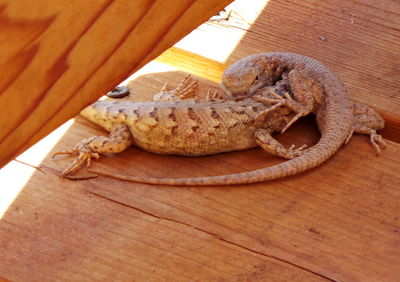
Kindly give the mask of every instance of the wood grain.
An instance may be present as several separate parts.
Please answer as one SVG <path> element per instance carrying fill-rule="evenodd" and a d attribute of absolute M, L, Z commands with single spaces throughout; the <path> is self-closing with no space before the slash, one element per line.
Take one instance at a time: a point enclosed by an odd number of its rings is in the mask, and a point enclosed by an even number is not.
<path fill-rule="evenodd" d="M 312 56 L 322 61 L 340 75 L 356 101 L 368 103 L 386 116 L 388 129 L 383 132 L 389 144 L 380 156 L 375 156 L 366 136 L 357 135 L 332 158 L 321 166 L 302 174 L 266 183 L 220 187 L 166 187 L 123 182 L 102 177 L 84 181 L 71 181 L 54 176 L 70 163 L 73 158 L 63 157 L 54 161 L 49 158 L 52 152 L 69 148 L 82 138 L 106 133 L 80 116 L 54 147 L 50 141 L 63 134 L 55 131 L 18 159 L 32 165 L 37 165 L 36 158 L 44 157 L 42 172 L 14 161 L 0 171 L 0 209 L 3 198 L 12 198 L 9 193 L 23 189 L 0 218 L 0 253 L 0 277 L 13 281 L 69 280 L 210 281 L 399 281 L 400 257 L 400 181 L 399 170 L 400 146 L 398 142 L 399 115 L 397 79 L 399 55 L 395 38 L 399 36 L 398 2 L 386 0 L 324 1 L 276 0 L 264 1 L 265 8 L 252 9 L 257 1 L 237 0 L 231 6 L 233 10 L 229 21 L 204 24 L 143 69 L 143 74 L 129 83 L 135 99 L 149 99 L 167 81 L 173 87 L 187 71 L 200 75 L 200 95 L 204 94 L 208 88 L 216 89 L 219 76 L 226 65 L 248 54 L 269 51 L 292 51 Z M 195 158 L 151 154 L 133 147 L 123 153 L 104 157 L 92 165 L 108 170 L 143 176 L 161 176 L 178 177 L 212 175 L 245 171 L 279 163 L 281 159 L 268 155 L 260 149 Z M 276 136 L 286 145 L 314 144 L 320 136 L 312 116 L 299 122 L 285 134 Z M 239 43 L 230 54 L 231 44 L 236 39 Z M 159 71 L 167 65 L 172 71 Z"/>
<path fill-rule="evenodd" d="M 272 0 L 264 1 L 265 7 L 255 17 L 243 1 L 235 1 L 231 6 L 232 12 L 230 21 L 218 23 L 208 23 L 189 35 L 182 44 L 178 44 L 176 48 L 168 50 L 158 58 L 162 62 L 168 62 L 176 68 L 201 75 L 209 69 L 218 70 L 250 54 L 278 51 L 289 51 L 314 57 L 325 64 L 339 75 L 354 100 L 368 105 L 379 111 L 386 119 L 386 127 L 382 132 L 385 137 L 400 143 L 400 94 L 398 85 L 400 74 L 398 44 L 400 36 L 400 1 L 371 1 L 367 0 L 349 1 L 312 1 Z M 204 56 L 206 61 L 211 56 L 209 50 L 222 48 L 226 42 L 231 42 L 236 38 L 240 38 L 238 44 L 232 53 L 223 61 L 215 59 L 210 63 L 189 65 L 189 58 L 194 57 L 196 62 L 202 60 L 198 57 Z M 220 36 L 213 36 L 211 41 L 205 39 L 215 33 Z M 213 78 L 219 75 L 212 73 Z M 201 43 L 201 48 L 195 48 Z"/>
<path fill-rule="evenodd" d="M 56 2 L 48 0 L 41 0 L 27 3 L 18 1 L 0 0 L 1 47 L 0 71 L 4 74 L 0 81 L 0 107 L 5 110 L 0 112 L 1 129 L 0 134 L 0 167 L 68 119 L 74 116 L 85 106 L 94 101 L 170 46 L 232 1 L 198 0 L 185 0 L 178 3 L 172 0 L 154 1 L 147 0 L 135 1 L 111 1 L 101 0 Z"/>
<path fill-rule="evenodd" d="M 112 200 L 86 188 L 87 183 L 80 182 L 62 181 L 55 175 L 38 172 L 30 179 L 25 188 L 0 222 L 0 247 L 3 254 L 0 258 L 0 273 L 12 281 L 47 281 L 51 280 L 86 281 L 100 280 L 129 281 L 235 281 L 263 281 L 267 280 L 280 281 L 327 281 L 319 275 L 277 259 L 225 240 L 217 234 L 210 233 L 184 221 L 180 222 L 162 214 L 148 212 L 140 207 L 131 206 Z M 160 202 L 157 207 L 166 211 L 171 208 Z M 32 170 L 25 166 L 24 170 Z"/>
<path fill-rule="evenodd" d="M 381 157 L 375 157 L 365 136 L 357 136 L 333 158 L 321 167 L 300 175 L 267 183 L 226 187 L 167 187 L 128 183 L 104 178 L 75 182 L 53 176 L 55 169 L 60 170 L 72 160 L 66 157 L 56 161 L 47 158 L 43 164 L 46 173 L 36 172 L 0 221 L 0 250 L 8 255 L 0 257 L 0 270 L 6 278 L 13 280 L 67 279 L 77 281 L 89 277 L 93 279 L 133 279 L 155 281 L 163 280 L 189 281 L 194 277 L 199 280 L 280 281 L 368 280 L 372 277 L 380 281 L 396 281 L 400 239 L 397 232 L 400 228 L 397 216 L 400 207 L 398 203 L 400 179 L 397 173 L 400 146 L 392 141 Z M 181 177 L 220 174 L 254 169 L 282 161 L 264 153 L 259 149 L 199 158 L 160 156 L 133 148 L 123 153 L 103 158 L 93 165 L 137 175 Z M 75 124 L 53 150 L 68 148 L 81 138 L 105 133 L 80 117 Z M 319 138 L 316 128 L 306 120 L 279 138 L 286 144 L 312 144 Z M 177 82 L 183 73 L 151 74 L 131 83 L 136 90 L 161 86 L 160 76 Z M 21 173 L 14 169 L 3 172 L 20 179 Z M 17 164 L 30 172 L 33 168 Z"/>

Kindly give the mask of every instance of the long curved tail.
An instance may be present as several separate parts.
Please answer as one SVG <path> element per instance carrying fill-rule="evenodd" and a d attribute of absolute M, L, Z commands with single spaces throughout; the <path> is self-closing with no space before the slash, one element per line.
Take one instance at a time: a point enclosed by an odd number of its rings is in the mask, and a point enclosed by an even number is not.
<path fill-rule="evenodd" d="M 353 105 L 344 87 L 338 77 L 325 66 L 312 58 L 292 53 L 266 53 L 252 56 L 263 56 L 280 59 L 282 66 L 287 69 L 296 69 L 317 81 L 324 88 L 324 96 L 322 101 L 318 101 L 319 106 L 317 110 L 318 123 L 321 131 L 321 137 L 318 143 L 304 152 L 301 156 L 295 158 L 273 166 L 242 173 L 213 176 L 190 178 L 146 178 L 142 177 L 118 175 L 100 170 L 91 169 L 91 171 L 104 175 L 120 179 L 129 181 L 153 184 L 195 186 L 240 184 L 260 182 L 274 179 L 296 174 L 315 167 L 319 165 L 325 161 L 337 151 L 351 133 L 353 125 Z"/>

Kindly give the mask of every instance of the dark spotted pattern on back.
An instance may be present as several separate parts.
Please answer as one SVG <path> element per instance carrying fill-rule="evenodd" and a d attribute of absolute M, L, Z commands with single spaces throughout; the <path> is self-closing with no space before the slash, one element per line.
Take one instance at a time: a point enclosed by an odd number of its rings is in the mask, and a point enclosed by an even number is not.
<path fill-rule="evenodd" d="M 220 119 L 220 116 L 214 108 L 211 108 L 211 117 L 215 119 Z"/>
<path fill-rule="evenodd" d="M 201 123 L 202 125 L 202 122 L 198 115 L 197 115 L 195 111 L 192 107 L 188 107 L 187 110 L 187 114 L 189 118 L 190 119 L 200 125 Z"/>

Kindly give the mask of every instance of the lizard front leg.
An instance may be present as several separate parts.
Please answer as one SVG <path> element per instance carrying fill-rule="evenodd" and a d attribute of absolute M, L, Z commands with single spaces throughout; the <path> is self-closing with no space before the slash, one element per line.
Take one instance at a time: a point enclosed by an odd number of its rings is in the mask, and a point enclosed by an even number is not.
<path fill-rule="evenodd" d="M 259 118 L 276 109 L 276 108 L 285 106 L 296 114 L 280 132 L 283 133 L 295 122 L 300 118 L 309 114 L 314 110 L 317 100 L 322 96 L 323 92 L 322 88 L 312 80 L 308 78 L 300 72 L 296 70 L 291 70 L 288 74 L 288 79 L 292 93 L 294 97 L 293 99 L 288 91 L 281 95 L 274 92 L 270 92 L 273 97 L 258 96 L 254 96 L 258 101 L 274 105 L 267 109 L 266 109 Z"/>
<path fill-rule="evenodd" d="M 62 172 L 60 176 L 66 176 L 75 172 L 79 170 L 85 163 L 89 168 L 92 158 L 99 159 L 99 154 L 106 153 L 118 153 L 123 151 L 134 143 L 128 126 L 124 124 L 116 124 L 113 129 L 110 133 L 109 137 L 101 136 L 96 136 L 82 140 L 81 142 L 77 143 L 73 149 L 69 151 L 62 151 L 54 153 L 52 157 L 54 158 L 56 155 L 65 154 L 69 154 L 78 155 L 77 159 L 66 169 Z"/>

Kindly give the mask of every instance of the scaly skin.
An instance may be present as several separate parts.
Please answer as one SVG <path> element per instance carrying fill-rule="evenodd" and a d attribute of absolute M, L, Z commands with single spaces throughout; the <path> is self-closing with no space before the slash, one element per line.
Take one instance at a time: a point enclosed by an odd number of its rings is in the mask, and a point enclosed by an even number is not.
<path fill-rule="evenodd" d="M 221 185 L 250 183 L 270 180 L 296 174 L 315 167 L 327 160 L 332 155 L 356 132 L 370 135 L 371 141 L 378 153 L 385 144 L 380 135 L 376 135 L 376 131 L 384 127 L 384 121 L 378 114 L 368 107 L 352 102 L 345 88 L 337 76 L 321 63 L 309 57 L 291 53 L 265 53 L 246 57 L 230 67 L 224 72 L 223 87 L 231 97 L 239 96 L 246 97 L 252 96 L 257 91 L 264 86 L 264 82 L 269 83 L 277 79 L 265 73 L 265 67 L 273 60 L 278 63 L 278 73 L 282 74 L 286 70 L 295 70 L 292 79 L 310 79 L 309 83 L 297 87 L 298 92 L 292 100 L 288 95 L 286 100 L 279 97 L 275 99 L 260 99 L 261 101 L 274 103 L 277 107 L 271 107 L 267 112 L 279 107 L 289 108 L 295 112 L 296 116 L 292 121 L 311 112 L 315 112 L 321 135 L 319 142 L 311 148 L 304 151 L 301 155 L 277 165 L 252 171 L 234 174 L 193 178 L 146 178 L 131 176 L 117 175 L 103 171 L 91 170 L 99 173 L 124 180 L 154 184 L 175 185 Z M 291 88 L 297 88 L 293 84 Z"/>
<path fill-rule="evenodd" d="M 98 159 L 101 153 L 119 153 L 133 144 L 147 151 L 163 154 L 170 154 L 190 156 L 198 156 L 253 148 L 259 143 L 266 143 L 256 138 L 259 133 L 261 140 L 268 140 L 271 144 L 265 149 L 273 154 L 288 158 L 300 155 L 304 147 L 287 149 L 275 140 L 269 133 L 281 131 L 293 116 L 293 112 L 285 107 L 265 114 L 261 118 L 255 119 L 270 107 L 271 103 L 257 101 L 251 97 L 237 101 L 232 99 L 228 100 L 223 100 L 211 98 L 207 100 L 180 100 L 190 92 L 194 91 L 195 83 L 185 78 L 176 90 L 169 91 L 163 90 L 154 96 L 154 102 L 108 101 L 99 101 L 85 108 L 80 114 L 110 132 L 110 137 L 98 136 L 85 139 L 78 143 L 73 150 L 53 154 L 78 154 L 78 157 L 72 165 L 63 172 L 60 176 L 68 176 L 80 169 L 83 164 L 90 165 L 91 158 Z M 275 86 L 266 86 L 260 96 L 267 98 L 275 91 Z M 289 87 L 289 81 L 281 79 L 280 84 Z"/>
<path fill-rule="evenodd" d="M 246 57 L 225 70 L 222 82 L 223 87 L 230 100 L 221 102 L 209 101 L 184 101 L 135 103 L 128 104 L 99 102 L 83 111 L 83 115 L 102 126 L 111 132 L 110 138 L 96 137 L 85 140 L 78 144 L 73 151 L 60 153 L 79 153 L 79 158 L 63 175 L 69 174 L 78 169 L 83 162 L 90 163 L 90 157 L 98 158 L 98 153 L 122 151 L 131 144 L 135 144 L 147 150 L 159 153 L 189 155 L 200 155 L 251 148 L 258 144 L 264 149 L 276 155 L 291 159 L 281 164 L 253 171 L 227 175 L 193 178 L 147 178 L 119 175 L 103 171 L 91 169 L 91 172 L 131 181 L 155 184 L 174 185 L 221 185 L 259 182 L 296 174 L 319 165 L 335 153 L 344 142 L 348 141 L 354 132 L 370 135 L 371 141 L 378 153 L 385 143 L 375 131 L 383 127 L 384 123 L 382 118 L 370 108 L 352 102 L 339 79 L 328 69 L 316 60 L 300 55 L 289 53 L 267 53 Z M 271 132 L 284 131 L 299 118 L 312 112 L 316 114 L 318 125 L 321 132 L 321 138 L 317 144 L 310 149 L 304 150 L 304 146 L 297 149 L 284 147 L 271 137 Z M 278 86 L 282 81 L 283 90 Z M 268 86 L 276 84 L 275 88 Z"/>

